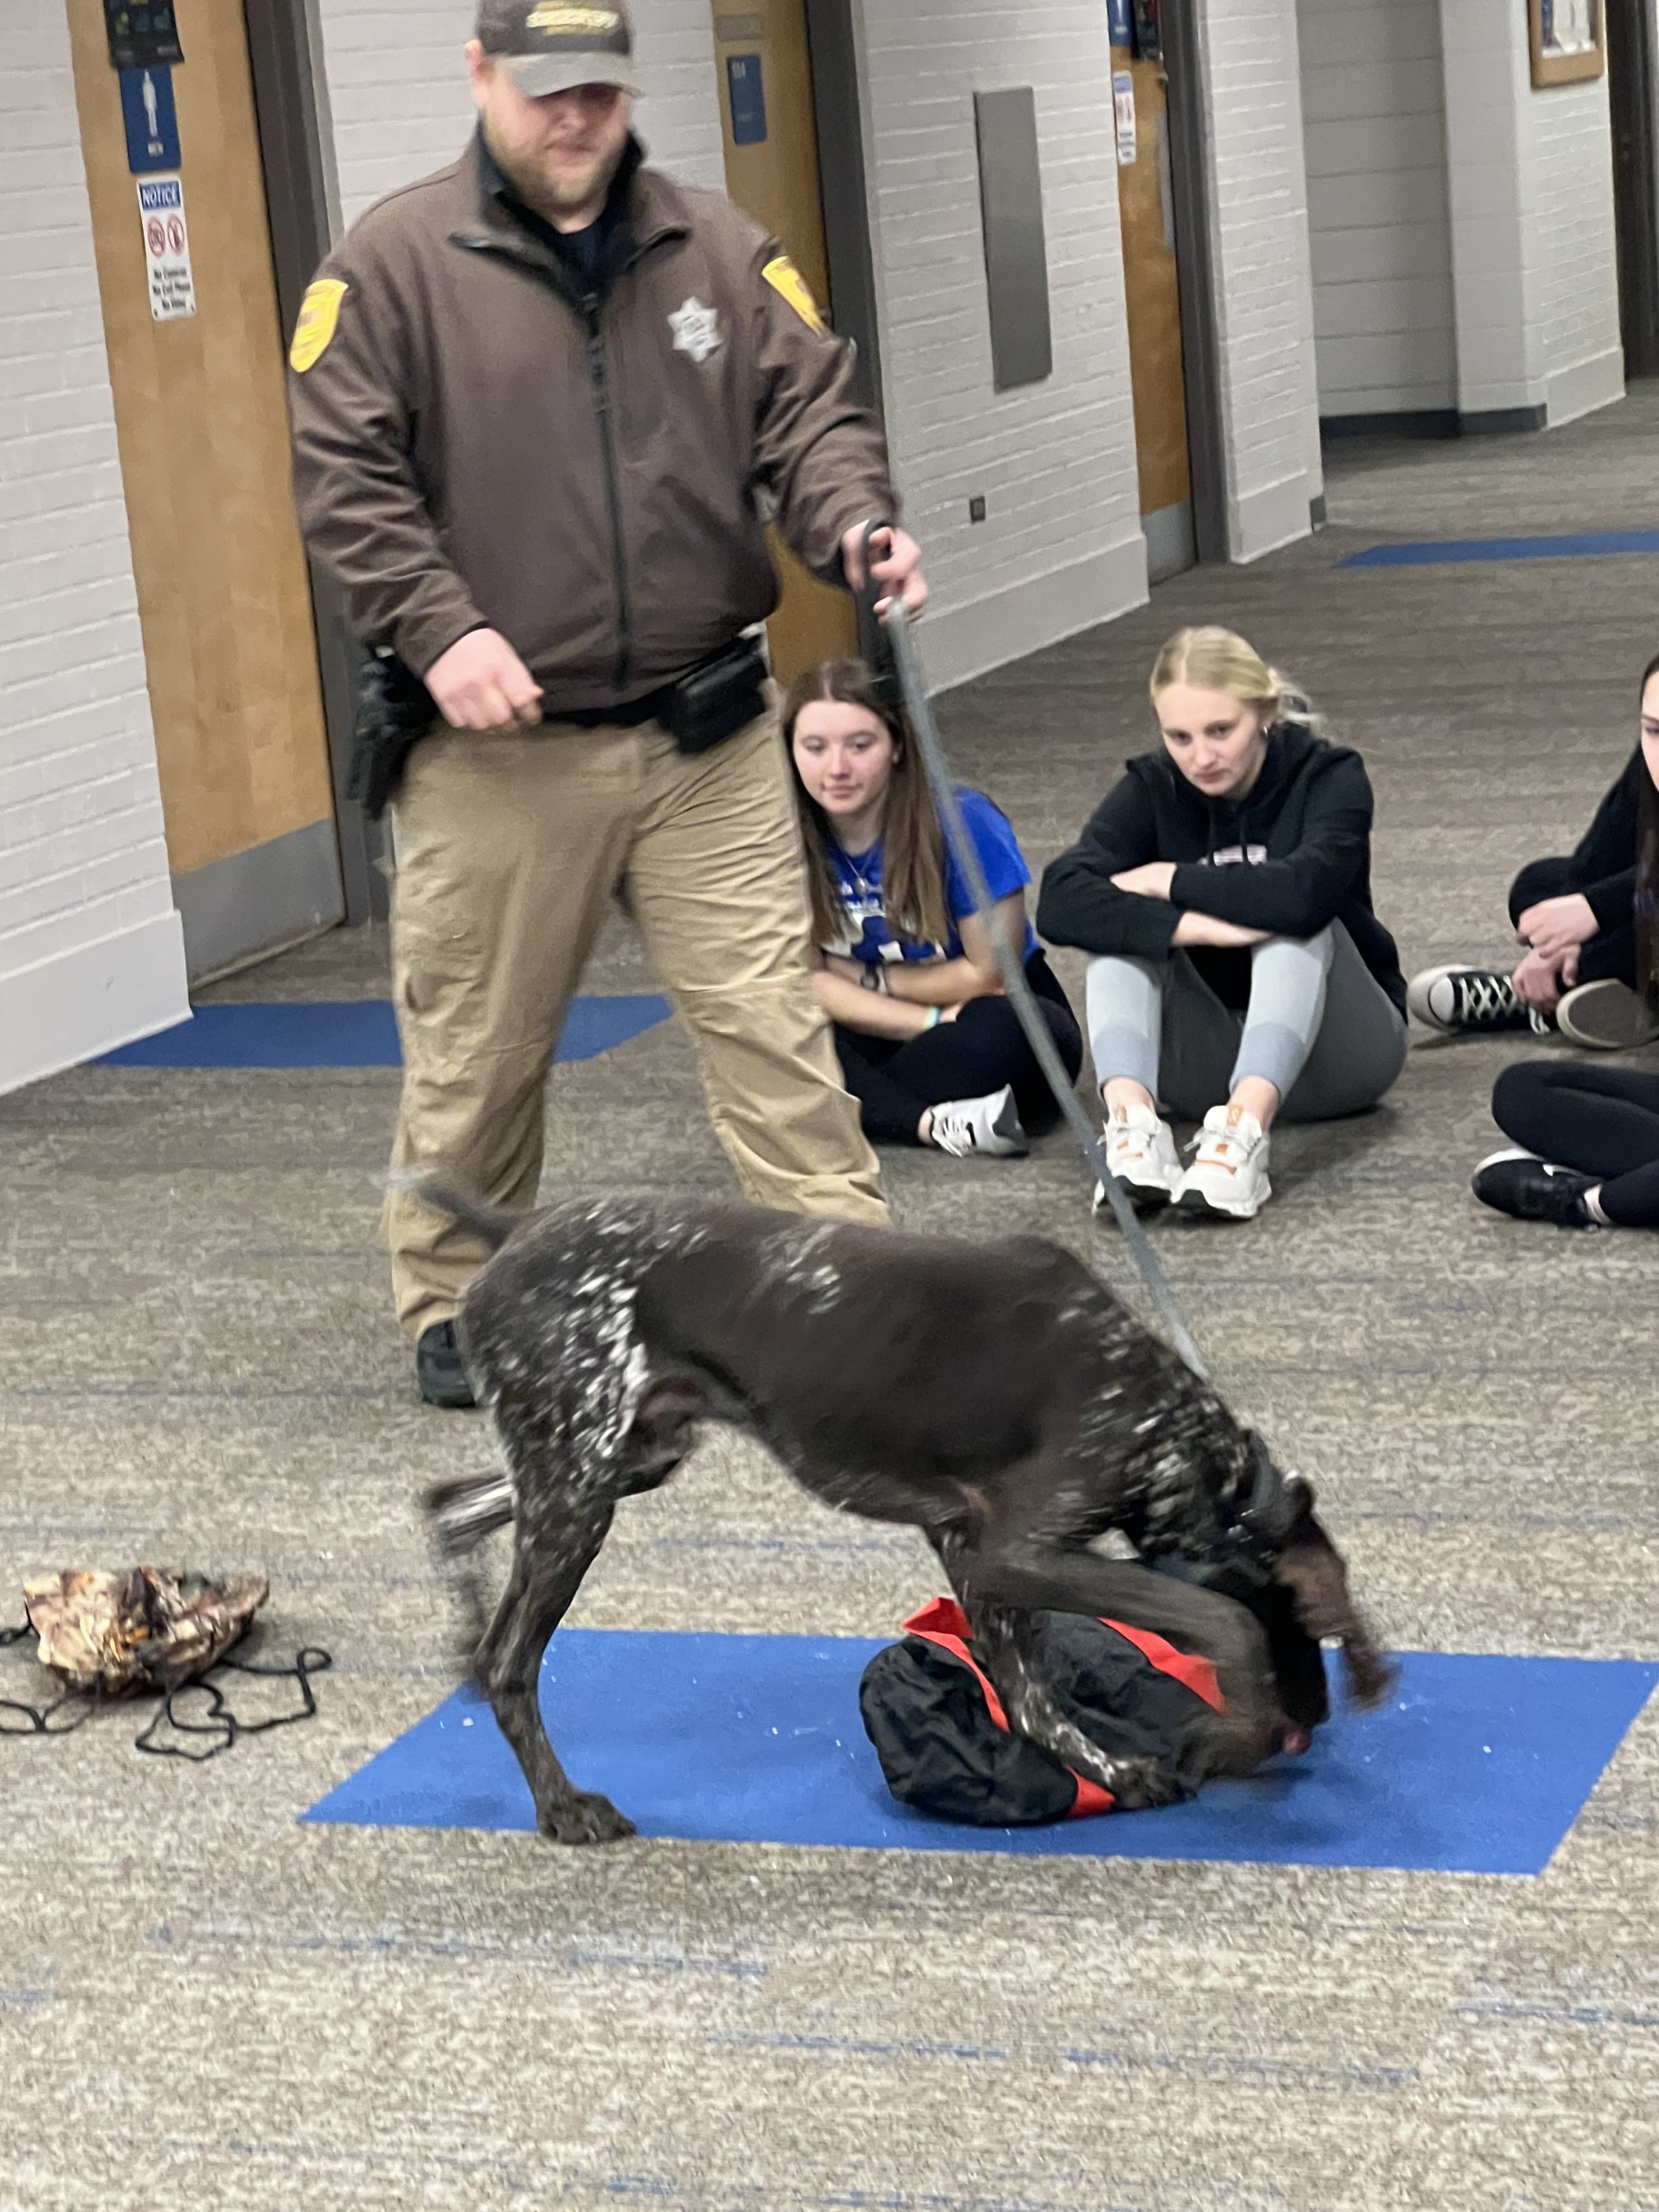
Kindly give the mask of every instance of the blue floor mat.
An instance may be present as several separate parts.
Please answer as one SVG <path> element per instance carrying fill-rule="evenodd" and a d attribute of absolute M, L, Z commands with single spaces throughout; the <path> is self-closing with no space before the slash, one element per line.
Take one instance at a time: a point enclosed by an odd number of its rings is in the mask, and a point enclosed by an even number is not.
<path fill-rule="evenodd" d="M 1375 546 L 1347 557 L 1337 565 L 1343 568 L 1382 568 L 1513 561 L 1544 559 L 1610 557 L 1659 553 L 1659 528 L 1478 540 L 1428 541 Z"/>
<path fill-rule="evenodd" d="M 382 1000 L 211 1004 L 194 1008 L 193 1018 L 157 1035 L 117 1049 L 96 1063 L 105 1066 L 278 1068 L 396 1067 L 402 1061 L 392 1004 Z M 554 1057 L 561 1061 L 590 1060 L 668 1018 L 669 1001 L 657 995 L 579 996 L 572 1004 Z"/>
<path fill-rule="evenodd" d="M 1198 1800 L 1156 1812 L 1108 1816 L 1035 1830 L 982 1830 L 927 1820 L 890 1799 L 858 1716 L 857 1679 L 878 1642 L 858 1640 L 567 1630 L 553 1640 L 541 1682 L 556 1747 L 576 1783 L 611 1795 L 645 1835 L 702 1841 L 1311 1865 L 1522 1875 L 1541 1874 L 1659 1678 L 1659 1666 L 1636 1662 L 1406 1653 L 1394 1700 L 1374 1714 L 1339 1713 L 1303 1759 L 1284 1761 L 1253 1782 L 1212 1784 Z M 304 1815 L 307 1821 L 370 1826 L 531 1830 L 529 1793 L 486 1704 L 459 1691 Z"/>

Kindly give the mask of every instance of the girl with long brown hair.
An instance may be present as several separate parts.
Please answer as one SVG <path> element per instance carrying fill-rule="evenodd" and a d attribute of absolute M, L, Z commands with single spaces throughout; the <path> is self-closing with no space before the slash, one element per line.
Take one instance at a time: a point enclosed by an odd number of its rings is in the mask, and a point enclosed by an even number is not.
<path fill-rule="evenodd" d="M 956 1155 L 1016 1155 L 1059 1113 L 1002 987 L 992 939 L 946 846 L 920 761 L 900 719 L 862 662 L 828 662 L 796 681 L 784 702 L 783 725 L 807 856 L 813 922 L 815 989 L 831 1021 L 844 1078 L 872 1139 L 927 1146 Z M 961 810 L 995 901 L 993 924 L 1025 951 L 1025 972 L 1072 1077 L 1082 1065 L 1081 1031 L 1025 917 L 1029 872 L 1008 822 L 982 793 L 960 791 Z"/>
<path fill-rule="evenodd" d="M 1571 854 L 1536 858 L 1522 867 L 1511 888 L 1508 911 L 1517 939 L 1525 948 L 1513 970 L 1457 962 L 1437 965 L 1413 977 L 1409 988 L 1410 1012 L 1430 1027 L 1455 1034 L 1552 1028 L 1571 1043 L 1587 1050 L 1625 1051 L 1659 1039 L 1659 1005 L 1652 992 L 1652 916 L 1644 923 L 1633 904 L 1641 853 L 1652 855 L 1655 827 L 1654 784 L 1640 742 Z M 1638 694 L 1643 700 L 1659 666 L 1659 659 L 1644 669 Z"/>
<path fill-rule="evenodd" d="M 1551 1221 L 1562 1227 L 1659 1227 L 1659 1069 L 1555 1060 L 1522 1062 L 1504 1070 L 1493 1089 L 1492 1116 L 1515 1147 L 1491 1156 L 1477 1169 L 1471 1187 L 1482 1203 L 1518 1218 Z M 1659 1033 L 1659 657 L 1642 672 L 1638 749 L 1620 786 L 1630 784 L 1633 864 L 1625 885 L 1628 906 L 1622 914 L 1606 900 L 1600 900 L 1606 933 L 1623 931 L 1629 975 L 1599 979 L 1620 994 L 1597 1027 L 1594 1041 Z M 1568 995 L 1598 987 L 1579 982 Z"/>

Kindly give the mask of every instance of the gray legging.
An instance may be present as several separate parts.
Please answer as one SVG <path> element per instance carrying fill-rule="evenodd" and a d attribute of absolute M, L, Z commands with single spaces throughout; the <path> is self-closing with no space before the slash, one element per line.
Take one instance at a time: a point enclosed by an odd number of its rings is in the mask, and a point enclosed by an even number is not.
<path fill-rule="evenodd" d="M 1398 1077 L 1407 1051 L 1406 1020 L 1366 967 L 1343 924 L 1335 923 L 1309 940 L 1274 937 L 1252 948 L 1249 1007 L 1241 1014 L 1224 1004 L 1182 949 L 1160 960 L 1122 955 L 1095 958 L 1087 971 L 1087 1013 L 1097 1077 L 1101 1085 L 1117 1077 L 1139 1082 L 1177 1119 L 1197 1121 L 1248 1077 L 1263 1077 L 1278 1088 L 1286 1121 L 1319 1121 L 1356 1112 L 1375 1103 Z"/>

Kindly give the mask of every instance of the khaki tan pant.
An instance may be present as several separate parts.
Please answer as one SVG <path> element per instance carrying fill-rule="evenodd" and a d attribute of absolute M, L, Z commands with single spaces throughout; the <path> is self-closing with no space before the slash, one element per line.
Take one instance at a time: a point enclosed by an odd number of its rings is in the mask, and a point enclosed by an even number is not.
<path fill-rule="evenodd" d="M 863 1135 L 806 971 L 809 921 L 797 820 L 775 720 L 770 716 L 700 757 L 683 757 L 657 724 L 590 730 L 550 724 L 519 736 L 441 731 L 416 747 L 394 810 L 394 990 L 406 1066 L 394 1166 L 440 1159 L 467 1187 L 512 1207 L 534 1204 L 542 1163 L 546 1069 L 610 895 L 624 895 L 651 961 L 690 1030 L 712 1123 L 749 1199 L 777 1207 L 878 1223 L 888 1218 L 875 1157 Z M 411 1335 L 455 1313 L 462 1291 L 484 1257 L 476 1241 L 407 1192 L 393 1189 L 384 1212 L 398 1314 Z"/>

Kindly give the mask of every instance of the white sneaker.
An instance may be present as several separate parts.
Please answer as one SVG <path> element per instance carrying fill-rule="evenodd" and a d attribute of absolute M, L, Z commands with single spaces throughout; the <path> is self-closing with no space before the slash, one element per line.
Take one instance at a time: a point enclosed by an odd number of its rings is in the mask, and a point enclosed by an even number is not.
<path fill-rule="evenodd" d="M 1206 1115 L 1201 1137 L 1195 1140 L 1196 1155 L 1175 1193 L 1175 1202 L 1182 1211 L 1246 1219 L 1253 1218 L 1272 1194 L 1268 1176 L 1269 1139 L 1255 1118 L 1237 1106 L 1217 1105 Z"/>
<path fill-rule="evenodd" d="M 930 1141 L 935 1147 L 956 1157 L 980 1156 L 1007 1157 L 1024 1155 L 1029 1149 L 1028 1138 L 1020 1124 L 1011 1088 L 1006 1087 L 998 1092 L 979 1098 L 940 1103 L 932 1109 Z"/>
<path fill-rule="evenodd" d="M 1173 1196 L 1182 1174 L 1172 1130 L 1153 1110 L 1139 1104 L 1125 1108 L 1114 1107 L 1108 1114 L 1103 1134 L 1107 1163 L 1114 1177 L 1123 1184 L 1137 1211 L 1165 1206 Z M 1094 1192 L 1094 1210 L 1099 1211 L 1108 1203 L 1104 1186 L 1097 1182 Z"/>

